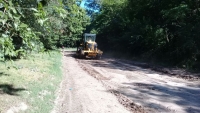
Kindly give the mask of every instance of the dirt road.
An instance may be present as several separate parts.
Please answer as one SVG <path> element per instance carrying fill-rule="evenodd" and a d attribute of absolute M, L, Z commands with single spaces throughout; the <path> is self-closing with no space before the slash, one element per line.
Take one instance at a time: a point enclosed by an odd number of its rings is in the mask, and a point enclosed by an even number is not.
<path fill-rule="evenodd" d="M 104 58 L 101 60 L 85 60 L 75 59 L 73 56 L 74 52 L 65 52 L 64 61 L 65 77 L 62 82 L 60 90 L 62 90 L 57 94 L 59 95 L 56 102 L 56 106 L 53 112 L 66 113 L 106 113 L 108 112 L 115 113 L 138 112 L 136 113 L 144 112 L 148 112 L 153 113 L 157 112 L 180 113 L 200 113 L 200 83 L 199 79 L 191 81 L 160 73 L 152 70 L 153 69 L 144 68 L 125 62 L 111 58 Z"/>
<path fill-rule="evenodd" d="M 116 97 L 106 90 L 102 83 L 91 76 L 85 71 L 84 71 L 76 60 L 76 59 L 71 56 L 71 52 L 65 52 L 65 54 L 63 57 L 63 61 L 64 77 L 62 83 L 60 84 L 60 88 L 58 92 L 58 96 L 55 102 L 55 107 L 52 112 L 53 113 L 114 113 L 130 113 L 125 107 L 118 102 L 117 97 Z"/>

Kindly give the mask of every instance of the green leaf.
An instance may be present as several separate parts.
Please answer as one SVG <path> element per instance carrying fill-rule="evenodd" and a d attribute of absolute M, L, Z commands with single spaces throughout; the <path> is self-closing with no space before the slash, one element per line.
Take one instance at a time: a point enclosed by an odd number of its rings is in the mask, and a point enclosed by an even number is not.
<path fill-rule="evenodd" d="M 22 28 L 27 28 L 28 26 L 28 25 L 23 23 L 19 26 Z"/>
<path fill-rule="evenodd" d="M 8 55 L 9 53 L 9 49 L 7 47 L 5 50 L 5 55 Z"/>
<path fill-rule="evenodd" d="M 9 5 L 12 6 L 13 6 L 12 1 L 9 1 Z"/>
<path fill-rule="evenodd" d="M 44 18 L 46 19 L 39 19 L 38 22 L 42 27 L 44 23 L 44 22 L 48 20 L 48 18 Z"/>
<path fill-rule="evenodd" d="M 14 24 L 14 25 L 16 31 L 18 27 L 18 23 L 16 21 Z"/>
<path fill-rule="evenodd" d="M 4 38 L 8 38 L 8 35 L 4 34 L 2 34 L 3 39 Z"/>
<path fill-rule="evenodd" d="M 11 11 L 8 11 L 8 15 L 12 20 L 13 18 L 13 17 L 11 13 L 9 12 Z"/>
<path fill-rule="evenodd" d="M 8 3 L 7 5 L 4 1 L 4 6 L 7 10 L 8 8 Z"/>
<path fill-rule="evenodd" d="M 16 9 L 12 7 L 8 7 L 16 14 L 17 13 Z"/>
<path fill-rule="evenodd" d="M 16 17 L 18 16 L 13 16 L 15 20 L 20 21 L 19 18 L 20 20 L 20 16 Z"/>
<path fill-rule="evenodd" d="M 34 8 L 29 9 L 36 12 L 38 12 L 38 10 Z"/>
<path fill-rule="evenodd" d="M 4 26 L 7 20 L 5 19 L 0 19 L 0 23 L 1 21 Z"/>

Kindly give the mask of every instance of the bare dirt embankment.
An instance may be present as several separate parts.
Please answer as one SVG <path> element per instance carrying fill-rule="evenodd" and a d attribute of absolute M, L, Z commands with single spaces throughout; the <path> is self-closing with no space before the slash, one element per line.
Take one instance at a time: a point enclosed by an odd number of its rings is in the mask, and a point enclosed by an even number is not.
<path fill-rule="evenodd" d="M 151 67 L 152 66 L 145 67 L 145 64 L 136 63 L 112 58 L 104 58 L 100 60 L 93 60 L 89 59 L 85 60 L 81 59 L 77 59 L 73 57 L 74 53 L 72 52 L 65 52 L 64 63 L 64 67 L 66 75 L 61 86 L 62 91 L 58 94 L 64 99 L 58 99 L 58 105 L 57 109 L 59 109 L 63 112 L 68 110 L 68 113 L 81 112 L 87 112 L 97 113 L 108 112 L 117 113 L 115 112 L 124 113 L 129 111 L 135 113 L 148 112 L 153 113 L 157 112 L 182 113 L 200 113 L 200 82 L 198 77 L 191 75 L 184 74 L 180 75 L 176 74 L 174 70 L 167 69 L 167 72 L 160 70 L 163 68 Z M 120 102 L 126 109 L 119 105 Z M 185 76 L 190 76 L 188 80 Z M 118 107 L 114 106 L 117 105 Z"/>

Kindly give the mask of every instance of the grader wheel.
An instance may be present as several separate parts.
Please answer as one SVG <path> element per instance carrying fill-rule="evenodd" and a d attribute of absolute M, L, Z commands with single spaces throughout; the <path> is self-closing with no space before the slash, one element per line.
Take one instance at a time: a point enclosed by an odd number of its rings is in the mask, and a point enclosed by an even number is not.
<path fill-rule="evenodd" d="M 79 52 L 79 58 L 81 59 L 85 58 L 84 52 L 85 51 L 81 50 Z"/>
<path fill-rule="evenodd" d="M 97 54 L 96 59 L 99 60 L 101 59 L 101 54 Z"/>

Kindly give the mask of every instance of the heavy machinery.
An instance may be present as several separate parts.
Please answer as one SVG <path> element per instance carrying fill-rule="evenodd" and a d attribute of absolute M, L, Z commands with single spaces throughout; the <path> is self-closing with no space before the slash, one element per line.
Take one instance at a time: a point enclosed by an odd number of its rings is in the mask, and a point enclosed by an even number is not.
<path fill-rule="evenodd" d="M 95 41 L 96 39 L 96 34 L 91 34 L 85 33 L 83 36 L 82 40 L 78 42 L 77 43 L 77 48 L 76 55 L 80 58 L 93 58 L 100 59 L 103 53 L 102 51 L 98 49 L 97 44 Z"/>

